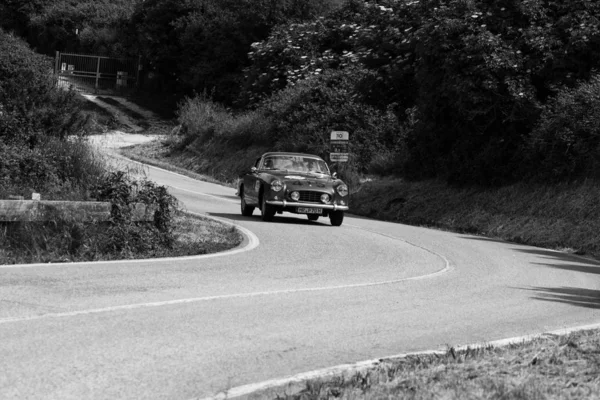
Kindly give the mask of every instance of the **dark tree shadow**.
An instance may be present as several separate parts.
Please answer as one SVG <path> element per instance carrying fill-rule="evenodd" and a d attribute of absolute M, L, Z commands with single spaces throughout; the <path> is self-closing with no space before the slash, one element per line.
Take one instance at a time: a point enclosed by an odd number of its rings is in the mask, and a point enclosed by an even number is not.
<path fill-rule="evenodd" d="M 555 288 L 533 287 L 534 288 L 526 289 L 537 293 L 531 298 L 533 299 L 545 301 L 555 302 L 593 309 L 600 309 L 600 290 L 584 289 L 580 288 L 566 287 Z"/>
<path fill-rule="evenodd" d="M 600 274 L 600 261 L 595 260 L 567 253 L 540 248 L 513 248 L 517 252 L 523 253 L 539 257 L 537 261 L 530 264 L 550 268 L 589 274 Z M 582 307 L 596 309 L 600 309 L 600 290 L 570 287 L 561 287 L 555 288 L 545 287 L 521 288 L 536 293 L 531 299 L 567 304 Z M 512 244 L 504 240 L 482 237 L 464 237 L 470 240 L 492 241 L 507 244 Z"/>

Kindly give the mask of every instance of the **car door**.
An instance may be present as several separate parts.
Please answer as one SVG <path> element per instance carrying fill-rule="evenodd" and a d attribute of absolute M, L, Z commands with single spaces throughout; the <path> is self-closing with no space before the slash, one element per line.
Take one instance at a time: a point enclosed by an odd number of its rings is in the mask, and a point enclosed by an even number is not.
<path fill-rule="evenodd" d="M 244 193 L 247 204 L 258 205 L 258 192 L 260 188 L 259 175 L 258 171 L 262 162 L 262 157 L 257 159 L 254 166 L 252 170 L 247 173 L 244 177 Z"/>

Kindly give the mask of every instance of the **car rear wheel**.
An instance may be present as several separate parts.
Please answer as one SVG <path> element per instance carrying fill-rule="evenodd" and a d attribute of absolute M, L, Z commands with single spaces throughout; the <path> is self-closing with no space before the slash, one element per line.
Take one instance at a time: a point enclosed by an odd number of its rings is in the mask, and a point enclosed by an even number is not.
<path fill-rule="evenodd" d="M 311 221 L 317 221 L 319 217 L 319 215 L 313 214 L 307 214 L 307 218 Z"/>
<path fill-rule="evenodd" d="M 262 220 L 265 221 L 272 221 L 274 216 L 276 212 L 274 208 L 270 205 L 266 203 L 266 199 L 263 195 L 261 201 L 261 206 Z"/>
<path fill-rule="evenodd" d="M 242 188 L 240 198 L 241 196 L 241 214 L 244 216 L 252 216 L 253 212 L 255 208 L 254 206 L 250 206 L 246 204 L 245 197 L 244 193 Z"/>
<path fill-rule="evenodd" d="M 333 211 L 329 213 L 329 215 L 330 221 L 332 226 L 341 226 L 344 218 L 344 212 L 342 211 Z"/>

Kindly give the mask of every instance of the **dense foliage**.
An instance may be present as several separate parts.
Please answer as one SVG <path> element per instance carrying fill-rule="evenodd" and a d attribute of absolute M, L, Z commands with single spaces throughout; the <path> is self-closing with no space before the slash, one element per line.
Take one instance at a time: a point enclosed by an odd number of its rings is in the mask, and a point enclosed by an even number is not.
<path fill-rule="evenodd" d="M 248 108 L 272 123 L 265 133 L 263 121 L 245 131 L 257 138 L 232 133 L 243 143 L 252 143 L 266 135 L 286 149 L 324 151 L 330 129 L 351 130 L 358 170 L 366 171 L 375 163 L 377 171 L 394 172 L 414 179 L 440 177 L 456 183 L 501 184 L 527 178 L 574 179 L 592 174 L 597 150 L 592 139 L 569 140 L 560 137 L 587 135 L 593 139 L 598 133 L 590 122 L 585 129 L 573 128 L 578 122 L 568 116 L 584 112 L 594 121 L 585 104 L 593 104 L 596 91 L 594 72 L 600 65 L 600 2 L 589 0 L 560 1 L 556 0 L 336 0 L 324 1 L 310 0 L 153 0 L 126 2 L 117 0 L 71 2 L 66 0 L 4 1 L 0 10 L 6 17 L 1 24 L 27 36 L 42 48 L 59 47 L 116 54 L 141 54 L 145 61 L 145 87 L 161 94 L 192 95 L 194 91 L 226 105 L 245 109 L 243 119 L 248 123 Z M 344 82 L 336 95 L 326 82 L 334 76 Z M 355 115 L 365 117 L 364 128 L 358 127 L 349 110 L 361 110 Z M 390 114 L 394 114 L 394 137 L 380 132 L 389 132 Z M 574 133 L 557 132 L 558 121 Z M 231 111 L 232 124 L 238 128 L 240 119 Z M 566 101 L 573 112 L 567 115 L 562 107 Z M 363 152 L 367 140 L 373 149 Z"/>
<path fill-rule="evenodd" d="M 248 103 L 259 102 L 275 92 L 328 69 L 343 70 L 358 63 L 373 73 L 355 82 L 357 94 L 365 104 L 395 111 L 401 126 L 411 128 L 405 131 L 409 154 L 401 172 L 416 178 L 441 176 L 458 183 L 496 184 L 520 179 L 525 172 L 540 166 L 522 162 L 537 159 L 530 153 L 541 149 L 531 145 L 530 133 L 538 123 L 542 107 L 564 87 L 570 87 L 580 80 L 588 80 L 600 63 L 600 3 L 583 0 L 573 2 L 514 0 L 492 2 L 459 0 L 449 1 L 350 1 L 342 9 L 316 21 L 279 27 L 266 42 L 254 43 L 243 98 Z M 549 118 L 547 110 L 543 119 Z"/>
<path fill-rule="evenodd" d="M 192 90 L 213 92 L 216 99 L 230 103 L 237 95 L 241 81 L 242 69 L 247 64 L 247 56 L 251 43 L 265 39 L 273 26 L 292 20 L 305 20 L 325 12 L 330 6 L 331 1 L 313 0 L 285 0 L 281 1 L 263 0 L 149 0 L 139 4 L 132 18 L 130 35 L 155 77 L 157 89 L 164 91 L 192 92 Z"/>
<path fill-rule="evenodd" d="M 95 0 L 81 1 L 59 0 L 4 0 L 0 5 L 0 15 L 4 16 L 0 22 L 0 26 L 9 31 L 13 31 L 26 38 L 33 47 L 43 54 L 53 55 L 55 51 L 78 52 L 121 56 L 126 54 L 128 45 L 124 34 L 135 6 L 140 1 L 134 0 Z"/>
<path fill-rule="evenodd" d="M 15 262 L 81 260 L 161 254 L 173 244 L 173 214 L 177 207 L 175 200 L 164 188 L 147 181 L 135 181 L 120 173 L 108 173 L 106 163 L 82 137 L 90 127 L 90 119 L 85 117 L 83 102 L 75 93 L 57 89 L 52 75 L 50 59 L 35 53 L 22 41 L 0 30 L 0 200 L 16 195 L 30 200 L 33 193 L 40 193 L 43 200 L 98 200 L 112 202 L 112 212 L 110 222 L 105 225 L 74 220 L 70 215 L 52 215 L 51 220 L 42 222 L 0 222 L 0 263 Z M 153 208 L 152 224 L 139 224 L 131 220 L 131 207 L 134 202 L 142 202 Z"/>

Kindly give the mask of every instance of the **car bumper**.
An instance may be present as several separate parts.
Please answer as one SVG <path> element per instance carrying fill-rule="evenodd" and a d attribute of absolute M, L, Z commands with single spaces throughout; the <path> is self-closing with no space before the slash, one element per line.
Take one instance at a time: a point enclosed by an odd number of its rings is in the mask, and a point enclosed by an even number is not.
<path fill-rule="evenodd" d="M 319 208 L 327 210 L 342 211 L 348 211 L 349 207 L 345 205 L 327 204 L 302 203 L 296 202 L 289 202 L 285 200 L 267 200 L 266 202 L 267 204 L 279 207 L 288 208 L 302 207 L 307 208 Z"/>

